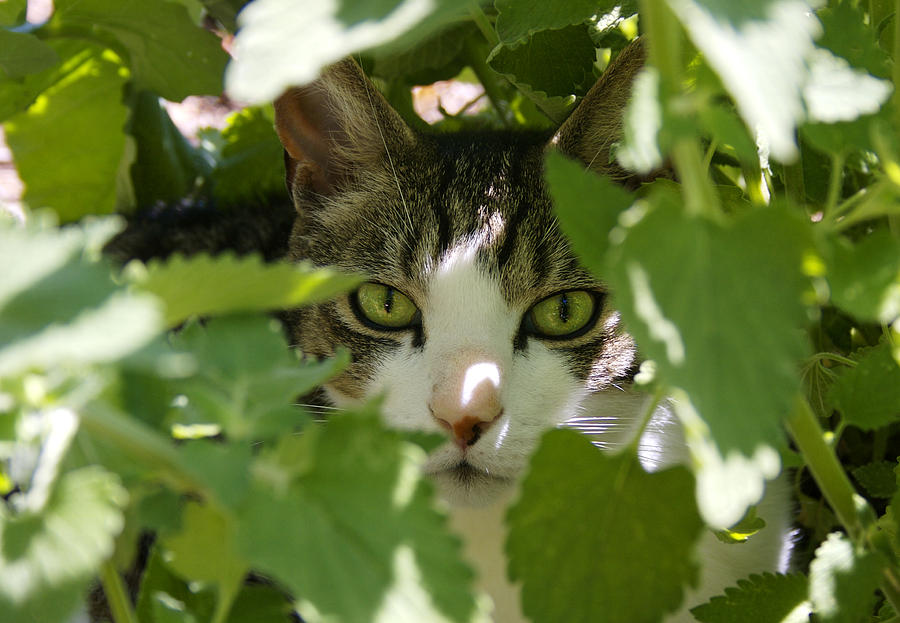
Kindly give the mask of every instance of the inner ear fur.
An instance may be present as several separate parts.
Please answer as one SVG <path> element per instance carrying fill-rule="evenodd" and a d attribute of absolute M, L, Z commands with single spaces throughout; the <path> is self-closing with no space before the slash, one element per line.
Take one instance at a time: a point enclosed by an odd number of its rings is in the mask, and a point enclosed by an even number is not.
<path fill-rule="evenodd" d="M 624 113 L 631 95 L 634 79 L 645 64 L 646 48 L 642 38 L 633 41 L 618 55 L 551 139 L 551 145 L 565 154 L 581 161 L 589 168 L 599 173 L 613 178 L 628 186 L 636 186 L 642 181 L 660 176 L 658 174 L 639 179 L 633 174 L 627 171 L 610 157 L 611 146 L 622 139 Z"/>
<path fill-rule="evenodd" d="M 298 185 L 321 194 L 331 194 L 363 169 L 376 166 L 394 152 L 413 142 L 413 133 L 352 59 L 347 59 L 326 68 L 317 80 L 305 86 L 288 89 L 275 102 L 275 127 L 285 151 L 286 182 L 292 194 Z"/>

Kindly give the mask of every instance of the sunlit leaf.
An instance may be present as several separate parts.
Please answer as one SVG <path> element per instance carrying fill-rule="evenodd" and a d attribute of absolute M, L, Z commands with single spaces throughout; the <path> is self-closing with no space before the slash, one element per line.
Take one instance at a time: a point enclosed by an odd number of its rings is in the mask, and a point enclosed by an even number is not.
<path fill-rule="evenodd" d="M 0 376 L 38 366 L 115 361 L 136 350 L 151 340 L 161 330 L 161 316 L 157 302 L 149 296 L 129 294 L 113 285 L 107 266 L 80 256 L 90 237 L 89 229 L 70 229 L 62 231 L 0 227 L 0 263 L 18 268 L 0 284 Z"/>
<path fill-rule="evenodd" d="M 56 0 L 53 21 L 63 27 L 68 25 L 85 26 L 111 35 L 123 48 L 134 78 L 142 88 L 149 88 L 165 99 L 180 101 L 188 95 L 203 94 L 219 95 L 222 91 L 222 78 L 227 57 L 218 38 L 212 33 L 196 27 L 183 6 L 173 2 L 159 2 L 154 0 Z"/>
<path fill-rule="evenodd" d="M 62 475 L 44 511 L 38 515 L 12 516 L 0 505 L 0 608 L 7 623 L 62 622 L 74 610 L 102 562 L 113 553 L 114 540 L 124 525 L 121 509 L 128 497 L 115 476 L 97 467 L 87 467 Z"/>
<path fill-rule="evenodd" d="M 80 53 L 67 60 L 56 81 L 40 94 L 28 110 L 5 122 L 6 138 L 12 151 L 18 172 L 25 184 L 24 201 L 33 208 L 51 207 L 65 222 L 75 220 L 87 214 L 103 214 L 112 212 L 117 204 L 117 175 L 125 154 L 125 137 L 123 130 L 128 111 L 122 102 L 122 88 L 127 78 L 127 72 L 116 57 L 97 48 L 86 46 Z"/>
<path fill-rule="evenodd" d="M 874 594 L 880 575 L 880 565 L 874 553 L 863 551 L 853 545 L 843 534 L 833 533 L 816 551 L 815 558 L 810 565 L 810 599 L 818 619 L 826 623 L 855 623 L 863 618 L 876 599 Z"/>
<path fill-rule="evenodd" d="M 806 321 L 802 299 L 805 281 L 801 271 L 804 250 L 810 247 L 807 225 L 776 209 L 752 211 L 726 228 L 685 214 L 670 195 L 657 192 L 651 199 L 655 207 L 627 232 L 623 245 L 616 249 L 609 264 L 617 305 L 645 355 L 657 362 L 659 378 L 667 385 L 685 390 L 722 454 L 727 457 L 733 449 L 752 457 L 759 444 L 776 443 L 781 434 L 780 421 L 790 410 L 793 398 L 800 387 L 796 368 L 808 349 L 802 330 Z"/>
<path fill-rule="evenodd" d="M 213 257 L 202 254 L 187 258 L 177 255 L 164 262 L 153 261 L 146 267 L 134 264 L 130 268 L 130 280 L 141 290 L 152 293 L 161 299 L 166 306 L 166 320 L 172 326 L 192 316 L 263 310 L 285 309 L 325 300 L 350 289 L 361 281 L 360 277 L 338 273 L 328 269 L 314 269 L 307 265 L 288 263 L 265 264 L 256 254 L 240 257 L 227 253 Z"/>
<path fill-rule="evenodd" d="M 238 526 L 239 550 L 259 569 L 289 588 L 297 600 L 298 612 L 310 623 L 336 618 L 347 623 L 375 621 L 428 621 L 438 613 L 450 621 L 467 622 L 476 607 L 470 591 L 472 574 L 459 560 L 459 542 L 446 532 L 444 518 L 431 508 L 429 488 L 421 479 L 420 470 L 424 452 L 400 440 L 399 434 L 383 430 L 374 419 L 345 414 L 334 417 L 326 428 L 307 437 L 302 454 L 296 449 L 271 456 L 266 471 L 271 474 L 281 472 L 288 480 L 272 492 L 256 487 Z"/>
<path fill-rule="evenodd" d="M 311 82 L 323 67 L 353 53 L 388 44 L 397 50 L 400 41 L 410 46 L 465 10 L 465 6 L 448 0 L 386 0 L 360 5 L 349 0 L 256 0 L 240 13 L 238 20 L 240 28 L 235 41 L 234 60 L 227 70 L 226 81 L 228 93 L 239 100 L 255 103 L 271 101 L 289 86 Z"/>
<path fill-rule="evenodd" d="M 735 100 L 739 111 L 750 128 L 758 129 L 770 146 L 773 155 L 782 160 L 791 160 L 798 154 L 794 138 L 795 125 L 804 117 L 802 90 L 807 78 L 805 59 L 813 52 L 813 41 L 822 28 L 813 13 L 811 4 L 805 0 L 764 0 L 756 2 L 721 2 L 714 0 L 668 0 L 669 6 L 684 26 L 696 47 L 703 52 L 706 60 L 716 71 Z"/>

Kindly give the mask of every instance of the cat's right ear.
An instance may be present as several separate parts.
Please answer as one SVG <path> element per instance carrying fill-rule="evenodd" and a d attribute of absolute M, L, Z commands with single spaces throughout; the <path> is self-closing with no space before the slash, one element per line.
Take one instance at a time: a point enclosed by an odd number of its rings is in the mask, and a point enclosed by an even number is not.
<path fill-rule="evenodd" d="M 611 155 L 612 147 L 622 139 L 625 110 L 631 96 L 634 80 L 644 65 L 646 58 L 646 47 L 643 39 L 638 38 L 626 47 L 610 65 L 565 122 L 560 127 L 551 140 L 552 147 L 580 161 L 587 167 L 601 174 L 612 178 L 627 186 L 633 186 L 662 175 L 668 176 L 668 171 L 662 169 L 645 176 L 636 176 L 619 165 Z"/>
<path fill-rule="evenodd" d="M 348 59 L 325 68 L 319 79 L 305 86 L 289 89 L 274 102 L 276 130 L 285 150 L 286 181 L 291 193 L 299 186 L 327 195 L 337 191 L 357 174 L 376 166 L 396 150 L 402 149 L 414 141 L 414 134 L 366 77 L 357 63 Z"/>

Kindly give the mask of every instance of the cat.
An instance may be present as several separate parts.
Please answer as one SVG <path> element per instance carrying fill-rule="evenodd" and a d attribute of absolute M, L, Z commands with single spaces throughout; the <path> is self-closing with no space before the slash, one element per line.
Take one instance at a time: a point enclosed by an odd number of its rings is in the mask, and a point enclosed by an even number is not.
<path fill-rule="evenodd" d="M 581 265 L 557 224 L 542 177 L 543 157 L 551 149 L 582 162 L 587 168 L 632 187 L 642 182 L 616 164 L 609 153 L 621 136 L 622 120 L 633 82 L 646 57 L 640 39 L 620 53 L 556 132 L 503 131 L 430 134 L 415 131 L 400 118 L 351 59 L 329 66 L 313 84 L 288 90 L 275 102 L 276 128 L 285 150 L 286 179 L 297 214 L 287 245 L 289 258 L 366 274 L 370 280 L 349 296 L 283 314 L 288 337 L 309 357 L 330 357 L 340 345 L 352 350 L 352 364 L 323 388 L 329 406 L 348 407 L 382 395 L 384 419 L 392 427 L 445 434 L 448 440 L 429 455 L 424 469 L 449 507 L 451 527 L 463 537 L 466 555 L 478 573 L 480 588 L 492 596 L 498 623 L 525 621 L 519 607 L 518 589 L 505 579 L 503 516 L 541 434 L 556 426 L 590 428 L 597 445 L 612 449 L 630 441 L 646 398 L 630 388 L 639 361 L 636 345 L 609 304 L 605 285 Z M 790 503 L 786 486 L 776 480 L 757 510 L 768 526 L 744 546 L 725 546 L 711 532 L 702 538 L 698 555 L 702 565 L 700 583 L 669 621 L 693 621 L 687 610 L 751 573 L 786 570 L 790 551 Z M 640 442 L 641 463 L 651 470 L 686 461 L 685 443 L 678 423 L 664 402 Z"/>

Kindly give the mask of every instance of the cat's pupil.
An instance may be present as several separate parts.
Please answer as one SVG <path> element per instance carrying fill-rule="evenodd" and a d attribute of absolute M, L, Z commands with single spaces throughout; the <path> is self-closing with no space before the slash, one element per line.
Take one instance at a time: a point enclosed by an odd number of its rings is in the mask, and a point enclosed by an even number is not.
<path fill-rule="evenodd" d="M 561 296 L 559 306 L 559 317 L 562 322 L 565 323 L 568 321 L 569 315 L 569 307 L 567 293 L 563 293 Z"/>
<path fill-rule="evenodd" d="M 390 314 L 392 310 L 394 301 L 394 289 L 390 287 L 387 287 L 385 292 L 384 305 L 384 309 L 386 314 Z"/>

